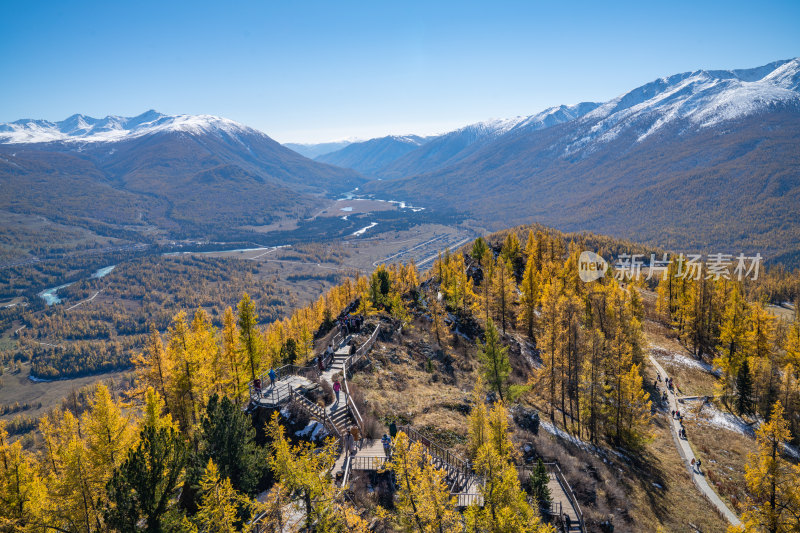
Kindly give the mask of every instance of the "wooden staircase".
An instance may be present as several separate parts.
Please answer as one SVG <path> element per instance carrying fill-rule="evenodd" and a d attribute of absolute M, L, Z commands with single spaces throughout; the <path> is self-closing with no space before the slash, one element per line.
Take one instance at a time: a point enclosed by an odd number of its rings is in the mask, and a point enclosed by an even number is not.
<path fill-rule="evenodd" d="M 408 436 L 410 442 L 417 442 L 421 444 L 432 464 L 445 472 L 445 481 L 450 489 L 451 494 L 457 498 L 457 505 L 462 508 L 472 504 L 483 505 L 483 498 L 479 488 L 483 485 L 483 480 L 474 473 L 469 462 L 452 452 L 447 448 L 429 438 L 410 425 L 397 428 Z"/>

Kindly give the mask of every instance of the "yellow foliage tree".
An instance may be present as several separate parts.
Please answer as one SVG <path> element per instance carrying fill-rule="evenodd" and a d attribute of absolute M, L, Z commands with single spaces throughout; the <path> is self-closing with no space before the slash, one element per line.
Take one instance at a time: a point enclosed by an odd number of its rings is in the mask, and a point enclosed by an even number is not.
<path fill-rule="evenodd" d="M 745 531 L 775 533 L 796 531 L 800 522 L 800 467 L 791 464 L 780 457 L 784 443 L 790 436 L 781 403 L 777 401 L 772 410 L 772 416 L 769 421 L 761 426 L 756 432 L 757 452 L 749 455 L 749 463 L 745 467 L 745 478 L 748 489 L 748 497 L 742 519 Z"/>
<path fill-rule="evenodd" d="M 395 451 L 388 466 L 393 472 L 397 480 L 396 507 L 393 519 L 403 531 L 423 533 L 461 533 L 460 515 L 455 510 L 455 498 L 450 495 L 445 479 L 446 473 L 433 465 L 428 459 L 420 443 L 410 441 L 402 430 L 395 439 Z"/>
<path fill-rule="evenodd" d="M 220 478 L 219 470 L 210 458 L 200 482 L 200 503 L 194 520 L 200 533 L 236 533 L 243 530 L 239 515 L 243 512 L 247 515 L 255 506 L 251 500 L 234 489 L 229 478 Z"/>
<path fill-rule="evenodd" d="M 0 531 L 14 531 L 25 532 L 44 531 L 42 515 L 45 492 L 44 486 L 38 472 L 36 462 L 24 452 L 20 441 L 9 443 L 4 421 L 0 421 Z"/>

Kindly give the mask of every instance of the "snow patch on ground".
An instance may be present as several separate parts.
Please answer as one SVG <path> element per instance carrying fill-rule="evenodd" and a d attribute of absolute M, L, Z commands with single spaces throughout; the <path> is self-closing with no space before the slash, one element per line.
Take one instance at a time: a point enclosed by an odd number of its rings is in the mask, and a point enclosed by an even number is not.
<path fill-rule="evenodd" d="M 694 359 L 673 351 L 671 351 L 664 347 L 656 345 L 651 345 L 651 353 L 655 356 L 663 360 L 686 367 L 699 369 L 719 377 L 719 371 L 715 370 L 712 365 L 704 361 Z"/>
<path fill-rule="evenodd" d="M 313 441 L 319 440 L 321 438 L 327 435 L 327 432 L 323 424 L 317 421 L 311 421 L 304 429 L 299 431 L 295 432 L 295 435 L 301 437 L 309 437 Z"/>
<path fill-rule="evenodd" d="M 539 425 L 549 433 L 562 439 L 569 441 L 577 446 L 585 449 L 592 448 L 589 444 L 575 436 L 568 433 L 547 421 L 542 420 Z"/>
<path fill-rule="evenodd" d="M 704 405 L 697 417 L 691 410 L 686 410 L 686 418 L 694 418 L 699 422 L 742 434 L 748 436 L 753 436 L 754 432 L 752 427 L 740 418 L 730 413 L 724 412 L 711 405 Z"/>
<path fill-rule="evenodd" d="M 796 447 L 786 443 L 784 443 L 784 451 L 786 454 L 791 456 L 795 459 L 800 459 L 800 450 Z"/>

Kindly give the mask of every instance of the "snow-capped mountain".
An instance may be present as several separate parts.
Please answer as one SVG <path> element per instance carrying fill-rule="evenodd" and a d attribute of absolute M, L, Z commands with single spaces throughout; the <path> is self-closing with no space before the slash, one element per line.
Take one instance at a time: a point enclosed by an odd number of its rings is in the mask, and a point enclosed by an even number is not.
<path fill-rule="evenodd" d="M 318 206 L 320 194 L 337 194 L 351 190 L 366 181 L 357 172 L 312 161 L 281 145 L 263 133 L 230 120 L 212 116 L 168 115 L 150 111 L 133 118 L 111 116 L 100 120 L 78 114 L 59 122 L 23 120 L 0 126 L 0 180 L 5 188 L 0 210 L 17 210 L 49 216 L 49 207 L 57 204 L 59 215 L 74 220 L 85 220 L 93 228 L 111 224 L 125 227 L 145 223 L 178 236 L 215 236 L 222 240 L 246 234 L 243 226 L 258 226 L 287 217 L 298 217 Z"/>
<path fill-rule="evenodd" d="M 394 161 L 377 171 L 377 175 L 384 178 L 394 178 L 436 171 L 459 162 L 500 138 L 523 131 L 534 131 L 575 119 L 594 109 L 599 104 L 591 103 L 582 103 L 577 105 L 553 107 L 531 116 L 520 116 L 508 119 L 495 119 L 471 124 L 440 136 Z"/>
<path fill-rule="evenodd" d="M 582 123 L 589 126 L 580 136 L 565 147 L 565 153 L 572 153 L 593 143 L 607 143 L 625 132 L 634 131 L 639 142 L 671 125 L 683 122 L 683 130 L 692 131 L 715 126 L 784 105 L 795 106 L 800 105 L 800 58 L 790 60 L 777 61 L 761 67 L 739 70 L 703 70 L 679 74 L 659 79 L 633 90 L 599 106 L 583 118 Z"/>
<path fill-rule="evenodd" d="M 567 230 L 590 230 L 673 247 L 714 247 L 731 252 L 772 250 L 800 255 L 800 218 L 800 58 L 742 70 L 704 70 L 662 77 L 602 104 L 583 104 L 570 108 L 555 108 L 518 122 L 514 127 L 456 159 L 436 168 L 420 164 L 399 169 L 401 178 L 368 183 L 362 190 L 386 198 L 400 197 L 423 207 L 465 213 L 495 228 L 535 221 Z M 435 147 L 450 133 L 401 158 L 393 166 Z"/>
<path fill-rule="evenodd" d="M 7 144 L 61 142 L 115 142 L 163 132 L 185 132 L 194 134 L 225 133 L 232 135 L 243 133 L 264 135 L 263 133 L 228 119 L 210 115 L 166 115 L 153 110 L 134 117 L 109 116 L 99 119 L 79 114 L 73 115 L 62 121 L 52 122 L 45 120 L 22 119 L 9 123 L 0 123 L 0 143 Z"/>

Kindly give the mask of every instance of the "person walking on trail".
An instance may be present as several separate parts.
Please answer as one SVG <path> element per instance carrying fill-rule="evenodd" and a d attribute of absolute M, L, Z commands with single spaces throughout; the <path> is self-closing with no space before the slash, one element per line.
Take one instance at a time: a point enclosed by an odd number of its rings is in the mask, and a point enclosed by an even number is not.
<path fill-rule="evenodd" d="M 277 376 L 274 370 L 274 368 L 270 368 L 268 375 L 269 375 L 271 381 L 271 385 L 274 386 L 275 382 Z"/>
<path fill-rule="evenodd" d="M 381 440 L 383 447 L 385 455 L 388 459 L 391 455 L 391 440 L 388 435 L 384 434 Z"/>
<path fill-rule="evenodd" d="M 695 458 L 692 458 L 691 461 L 691 465 L 693 472 L 695 469 Z"/>
<path fill-rule="evenodd" d="M 335 393 L 336 397 L 336 402 L 338 405 L 339 401 L 339 396 L 341 388 L 341 385 L 338 379 L 338 378 L 334 381 L 333 385 L 333 389 Z"/>
<path fill-rule="evenodd" d="M 696 461 L 696 465 L 697 473 L 701 475 L 702 475 L 702 472 L 700 471 L 701 461 L 699 459 Z"/>
<path fill-rule="evenodd" d="M 346 433 L 344 439 L 344 443 L 345 455 L 347 456 L 351 455 L 353 446 L 353 439 L 351 433 Z"/>
<path fill-rule="evenodd" d="M 353 439 L 353 445 L 354 451 L 361 448 L 362 440 L 361 434 L 358 426 L 355 425 L 350 428 L 350 433 Z"/>
<path fill-rule="evenodd" d="M 397 433 L 397 427 L 395 421 L 392 421 L 389 426 L 389 431 L 392 439 L 396 437 Z"/>

